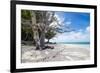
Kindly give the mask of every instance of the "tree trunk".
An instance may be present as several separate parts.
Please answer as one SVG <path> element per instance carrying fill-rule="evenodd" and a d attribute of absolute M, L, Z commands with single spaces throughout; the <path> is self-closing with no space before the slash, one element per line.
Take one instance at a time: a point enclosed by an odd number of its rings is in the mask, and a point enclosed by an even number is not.
<path fill-rule="evenodd" d="M 26 41 L 27 41 L 28 33 L 26 33 L 25 40 Z"/>
<path fill-rule="evenodd" d="M 34 31 L 34 38 L 36 46 L 36 50 L 41 50 L 40 43 L 39 35 L 38 31 Z"/>
<path fill-rule="evenodd" d="M 49 43 L 49 40 L 51 39 L 48 39 L 47 43 Z"/>
<path fill-rule="evenodd" d="M 41 32 L 40 41 L 40 45 L 41 49 L 45 48 L 45 31 L 43 31 Z"/>
<path fill-rule="evenodd" d="M 32 29 L 34 36 L 33 34 L 34 41 L 35 39 L 36 50 L 41 49 L 40 44 L 39 34 L 37 26 L 38 24 L 36 22 L 36 15 L 34 11 L 31 11 L 32 21 Z"/>

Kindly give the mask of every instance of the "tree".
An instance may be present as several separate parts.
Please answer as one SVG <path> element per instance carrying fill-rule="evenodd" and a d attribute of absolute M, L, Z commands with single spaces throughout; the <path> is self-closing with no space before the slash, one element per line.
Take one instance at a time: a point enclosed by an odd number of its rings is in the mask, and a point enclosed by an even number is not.
<path fill-rule="evenodd" d="M 23 10 L 22 13 L 21 23 L 25 25 L 29 25 L 27 26 L 31 27 L 32 33 L 34 34 L 32 34 L 34 41 L 35 39 L 36 49 L 43 50 L 41 49 L 45 48 L 45 38 L 49 39 L 48 40 L 48 43 L 50 39 L 56 35 L 56 32 L 62 33 L 63 32 L 69 32 L 70 31 L 69 26 L 65 27 L 66 26 L 62 26 L 61 22 L 60 24 L 59 22 L 55 16 L 55 12 L 53 11 L 41 11 L 27 10 Z M 55 26 L 53 26 L 55 25 L 51 26 L 52 23 L 56 23 L 58 25 Z M 67 28 L 65 29 L 62 28 Z"/>
<path fill-rule="evenodd" d="M 49 26 L 53 21 L 54 17 L 52 16 L 54 16 L 54 12 L 46 11 L 38 11 L 26 10 L 22 10 L 21 19 L 22 28 L 22 32 L 24 35 L 24 37 L 27 37 L 23 39 L 26 40 L 26 39 L 28 36 L 29 32 L 32 32 L 28 30 L 32 30 L 33 39 L 35 40 L 36 47 L 37 49 L 41 49 L 45 47 L 45 35 L 48 30 Z"/>
<path fill-rule="evenodd" d="M 53 22 L 54 16 L 54 12 L 46 11 L 31 11 L 32 21 L 32 29 L 34 33 L 34 37 L 36 44 L 36 48 L 42 50 L 44 47 L 45 49 L 45 35 L 49 28 L 49 25 Z"/>

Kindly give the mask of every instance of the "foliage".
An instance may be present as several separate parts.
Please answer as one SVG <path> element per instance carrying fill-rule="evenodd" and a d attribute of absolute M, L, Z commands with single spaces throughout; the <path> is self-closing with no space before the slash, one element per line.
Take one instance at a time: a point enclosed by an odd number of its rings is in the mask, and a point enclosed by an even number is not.
<path fill-rule="evenodd" d="M 33 41 L 33 36 L 32 38 L 33 34 L 31 27 L 28 26 L 28 27 L 24 25 L 22 25 L 21 32 L 21 36 L 22 40 L 29 41 Z"/>
<path fill-rule="evenodd" d="M 21 10 L 21 16 L 22 18 L 30 20 L 31 18 L 31 14 L 29 10 Z"/>
<path fill-rule="evenodd" d="M 56 34 L 57 33 L 53 30 L 52 29 L 51 27 L 47 32 L 45 36 L 47 40 L 48 39 L 47 43 L 48 42 L 49 44 L 49 40 L 53 38 Z"/>
<path fill-rule="evenodd" d="M 25 41 L 33 41 L 33 37 L 31 36 L 33 36 L 32 27 L 31 29 L 30 25 L 27 25 L 22 23 L 21 26 L 21 39 Z M 21 10 L 21 17 L 22 19 L 31 20 L 31 14 L 29 10 Z"/>
<path fill-rule="evenodd" d="M 35 41 L 36 47 L 36 48 L 43 49 L 45 46 L 45 39 L 48 39 L 48 44 L 49 42 L 49 40 L 53 38 L 57 33 L 58 32 L 62 33 L 65 32 L 69 31 L 69 27 L 61 26 L 63 25 L 58 23 L 60 22 L 58 21 L 56 16 L 55 18 L 55 12 L 49 11 L 40 11 L 36 10 L 38 11 L 30 10 L 21 10 L 21 31 L 22 37 L 21 35 L 22 40 L 29 41 L 29 40 L 34 41 Z M 53 24 L 53 26 L 49 25 L 53 23 L 54 22 L 58 25 L 54 26 Z M 64 29 L 65 27 L 66 29 L 66 30 Z"/>

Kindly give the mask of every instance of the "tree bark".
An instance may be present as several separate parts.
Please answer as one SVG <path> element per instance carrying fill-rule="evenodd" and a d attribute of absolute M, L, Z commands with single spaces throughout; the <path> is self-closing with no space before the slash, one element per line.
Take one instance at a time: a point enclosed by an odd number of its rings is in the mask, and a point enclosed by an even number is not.
<path fill-rule="evenodd" d="M 41 32 L 40 41 L 40 45 L 41 49 L 45 48 L 45 31 L 43 31 Z"/>
<path fill-rule="evenodd" d="M 34 41 L 35 39 L 36 50 L 40 50 L 41 49 L 40 44 L 39 34 L 37 26 L 39 25 L 36 23 L 36 15 L 34 11 L 31 11 L 32 21 L 32 29 L 34 36 L 33 34 Z"/>
<path fill-rule="evenodd" d="M 47 43 L 49 43 L 49 40 L 51 39 L 48 39 Z"/>

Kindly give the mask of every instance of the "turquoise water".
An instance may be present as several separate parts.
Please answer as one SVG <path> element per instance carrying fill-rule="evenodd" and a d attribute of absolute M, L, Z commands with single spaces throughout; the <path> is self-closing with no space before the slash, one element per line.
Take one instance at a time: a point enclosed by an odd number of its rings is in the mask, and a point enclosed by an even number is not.
<path fill-rule="evenodd" d="M 65 44 L 74 45 L 84 48 L 90 48 L 90 42 L 60 42 L 56 44 Z"/>
<path fill-rule="evenodd" d="M 90 42 L 56 42 L 59 44 L 90 44 Z"/>

